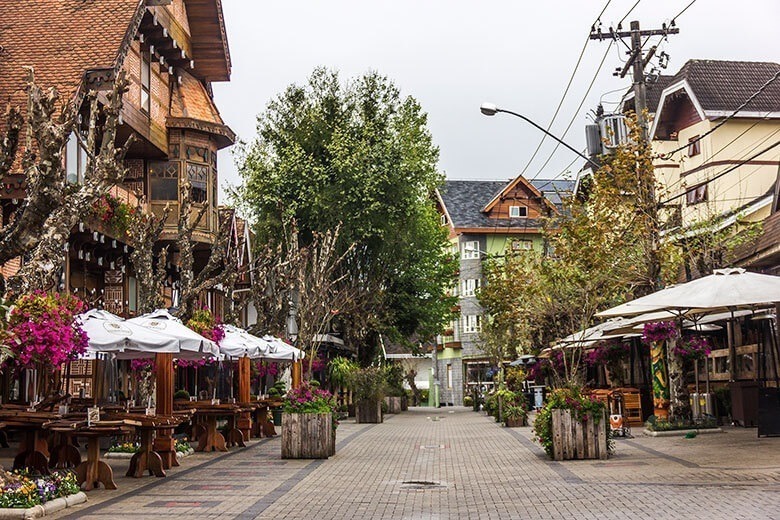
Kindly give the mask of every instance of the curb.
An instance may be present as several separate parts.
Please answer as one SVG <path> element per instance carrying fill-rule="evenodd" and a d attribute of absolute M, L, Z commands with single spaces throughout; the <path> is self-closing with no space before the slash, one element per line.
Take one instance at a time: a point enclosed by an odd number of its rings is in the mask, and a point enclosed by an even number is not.
<path fill-rule="evenodd" d="M 49 501 L 42 505 L 37 505 L 33 507 L 24 509 L 10 508 L 0 508 L 0 520 L 22 519 L 24 520 L 37 518 L 49 515 L 75 505 L 81 504 L 87 501 L 87 496 L 83 491 L 75 494 L 57 498 Z"/>
<path fill-rule="evenodd" d="M 656 437 L 674 437 L 683 436 L 693 432 L 697 434 L 704 434 L 723 433 L 723 429 L 719 428 L 690 429 L 662 431 L 652 431 L 644 428 L 643 433 L 645 436 Z"/>

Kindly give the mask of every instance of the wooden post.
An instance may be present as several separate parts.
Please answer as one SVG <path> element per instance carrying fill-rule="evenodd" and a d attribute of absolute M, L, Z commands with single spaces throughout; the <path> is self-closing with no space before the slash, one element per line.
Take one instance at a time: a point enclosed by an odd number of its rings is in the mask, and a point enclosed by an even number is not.
<path fill-rule="evenodd" d="M 156 414 L 161 415 L 172 415 L 173 411 L 173 353 L 156 353 L 155 358 L 156 384 Z M 154 442 L 154 451 L 157 451 L 162 459 L 164 469 L 168 469 L 178 464 L 175 451 L 175 443 L 172 435 L 173 429 L 169 430 L 161 430 Z"/>
<path fill-rule="evenodd" d="M 250 359 L 246 356 L 238 358 L 238 402 L 247 404 L 250 400 Z M 250 412 L 242 412 L 237 422 L 237 427 L 243 434 L 244 439 L 249 439 L 251 434 L 252 426 L 251 416 Z"/>
<path fill-rule="evenodd" d="M 299 388 L 301 386 L 302 378 L 302 361 L 295 361 L 292 365 L 292 388 L 295 389 Z"/>

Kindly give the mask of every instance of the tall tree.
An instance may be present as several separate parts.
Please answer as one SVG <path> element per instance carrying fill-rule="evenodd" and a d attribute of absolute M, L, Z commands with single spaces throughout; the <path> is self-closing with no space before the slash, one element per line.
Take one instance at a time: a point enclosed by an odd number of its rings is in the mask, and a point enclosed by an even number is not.
<path fill-rule="evenodd" d="M 403 97 L 389 79 L 373 72 L 342 85 L 336 72 L 316 68 L 306 85 L 293 85 L 269 104 L 267 110 L 258 117 L 258 138 L 243 150 L 241 170 L 245 182 L 238 194 L 247 212 L 255 219 L 258 243 L 277 241 L 284 221 L 293 216 L 298 223 L 300 244 L 307 245 L 316 232 L 325 233 L 339 226 L 338 257 L 350 250 L 334 275 L 356 292 L 353 309 L 345 309 L 338 319 L 348 340 L 361 345 L 384 332 L 400 338 L 415 333 L 431 336 L 443 326 L 449 306 L 445 293 L 454 271 L 454 262 L 441 262 L 447 235 L 440 226 L 429 195 L 442 179 L 436 168 L 438 153 L 427 127 L 427 117 L 414 97 Z"/>

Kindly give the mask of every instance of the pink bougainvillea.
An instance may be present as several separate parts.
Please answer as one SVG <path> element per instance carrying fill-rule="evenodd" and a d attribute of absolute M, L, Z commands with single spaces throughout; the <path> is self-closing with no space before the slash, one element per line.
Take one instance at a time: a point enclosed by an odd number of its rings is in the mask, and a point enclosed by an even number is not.
<path fill-rule="evenodd" d="M 83 302 L 68 294 L 48 294 L 40 290 L 21 297 L 9 314 L 7 346 L 14 354 L 14 358 L 11 362 L 19 367 L 28 368 L 43 366 L 50 370 L 55 370 L 67 361 L 75 360 L 86 351 L 88 344 L 88 336 L 75 320 L 75 316 L 85 310 Z"/>
<path fill-rule="evenodd" d="M 643 328 L 643 340 L 647 343 L 651 343 L 659 341 L 663 341 L 677 337 L 678 334 L 676 322 L 672 321 L 660 321 L 662 322 L 646 323 Z"/>
<path fill-rule="evenodd" d="M 219 317 L 215 317 L 207 307 L 203 307 L 194 312 L 192 318 L 185 324 L 192 330 L 213 341 L 219 345 L 225 336 L 224 326 Z"/>
<path fill-rule="evenodd" d="M 693 336 L 685 338 L 674 347 L 673 352 L 678 355 L 687 360 L 696 360 L 705 358 L 711 353 L 711 346 L 709 341 L 707 338 L 698 336 Z"/>

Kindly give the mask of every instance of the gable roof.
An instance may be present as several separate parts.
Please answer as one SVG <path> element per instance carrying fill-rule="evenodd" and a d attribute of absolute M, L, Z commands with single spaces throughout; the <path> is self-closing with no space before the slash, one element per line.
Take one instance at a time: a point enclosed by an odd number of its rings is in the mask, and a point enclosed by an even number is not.
<path fill-rule="evenodd" d="M 139 14 L 145 9 L 143 0 L 0 0 L 0 10 L 3 14 L 0 30 L 0 101 L 21 107 L 25 100 L 26 66 L 34 66 L 36 82 L 45 88 L 56 87 L 60 93 L 63 103 L 70 101 L 79 88 L 86 71 L 96 69 L 114 69 L 121 61 L 123 48 L 128 44 L 140 20 Z"/>
<path fill-rule="evenodd" d="M 450 225 L 454 228 L 481 228 L 502 229 L 521 228 L 525 229 L 540 228 L 542 224 L 541 219 L 526 218 L 522 219 L 510 218 L 499 219 L 491 218 L 484 212 L 485 206 L 505 192 L 505 188 L 517 179 L 510 181 L 480 180 L 446 180 L 442 186 L 437 190 L 440 199 L 449 218 Z M 570 192 L 573 186 L 573 181 L 536 179 L 528 182 L 536 193 L 543 194 L 546 199 L 559 210 L 563 193 Z"/>
<path fill-rule="evenodd" d="M 656 81 L 647 83 L 646 94 L 646 105 L 648 110 L 651 114 L 656 112 L 658 107 L 659 102 L 664 89 L 671 83 L 674 77 L 673 75 L 659 75 Z M 626 92 L 622 106 L 622 111 L 631 110 L 635 110 L 634 105 L 634 93 L 632 87 Z"/>
<path fill-rule="evenodd" d="M 668 84 L 673 86 L 683 80 L 687 81 L 704 112 L 732 112 L 738 108 L 780 70 L 780 64 L 772 62 L 762 62 L 707 60 L 688 60 Z M 772 82 L 741 111 L 747 112 L 780 112 L 780 79 Z"/>
<path fill-rule="evenodd" d="M 524 177 L 522 175 L 518 175 L 494 196 L 482 209 L 483 212 L 489 212 L 497 203 L 501 201 L 504 196 L 509 193 L 517 187 L 522 186 L 531 192 L 533 196 L 542 199 L 540 191 L 536 189 L 536 187 Z"/>

